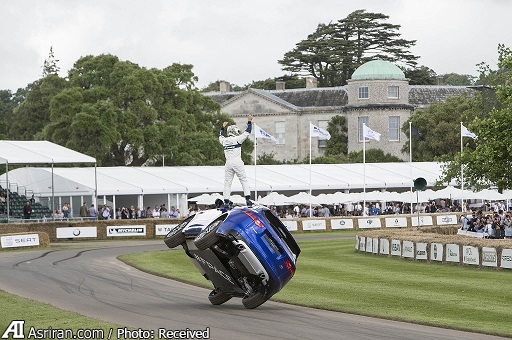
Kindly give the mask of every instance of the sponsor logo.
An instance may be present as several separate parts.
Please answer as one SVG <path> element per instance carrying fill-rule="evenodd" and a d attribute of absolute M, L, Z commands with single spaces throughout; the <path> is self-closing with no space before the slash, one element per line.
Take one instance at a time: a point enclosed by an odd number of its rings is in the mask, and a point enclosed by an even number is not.
<path fill-rule="evenodd" d="M 413 247 L 407 246 L 405 247 L 404 248 L 404 252 L 411 252 L 412 254 L 413 250 Z"/>
<path fill-rule="evenodd" d="M 466 248 L 465 253 L 467 256 L 471 256 L 473 255 L 472 248 Z"/>
<path fill-rule="evenodd" d="M 73 233 L 74 236 L 79 236 L 81 232 L 80 229 L 74 229 L 72 233 Z"/>
<path fill-rule="evenodd" d="M 109 229 L 109 233 L 116 233 L 120 234 L 127 233 L 135 233 L 144 234 L 144 228 L 139 228 L 121 227 L 119 228 L 111 228 Z"/>
<path fill-rule="evenodd" d="M 199 262 L 206 266 L 212 270 L 220 276 L 232 284 L 235 284 L 232 280 L 231 276 L 225 273 L 221 270 L 220 270 L 214 265 L 205 259 L 200 256 L 196 254 L 193 254 L 195 259 Z"/>
<path fill-rule="evenodd" d="M 434 249 L 433 247 L 434 254 L 434 258 L 437 259 L 438 257 L 438 251 L 437 246 L 438 245 L 434 244 Z"/>
<path fill-rule="evenodd" d="M 340 220 L 339 223 L 339 225 L 343 225 L 342 226 L 346 224 L 347 223 L 343 220 Z"/>
<path fill-rule="evenodd" d="M 366 220 L 366 223 L 370 225 L 374 222 L 371 220 Z"/>
<path fill-rule="evenodd" d="M 502 255 L 501 260 L 506 262 L 512 262 L 512 256 L 508 255 Z"/>
<path fill-rule="evenodd" d="M 453 218 L 451 217 L 444 216 L 446 217 L 442 217 L 441 221 L 445 223 L 451 223 L 453 220 Z"/>
<path fill-rule="evenodd" d="M 393 243 L 392 246 L 392 251 L 397 252 L 399 252 L 401 250 L 400 243 Z"/>
<path fill-rule="evenodd" d="M 453 249 L 449 249 L 449 256 L 453 257 L 457 257 L 459 255 L 458 252 L 455 252 L 451 250 Z"/>
<path fill-rule="evenodd" d="M 424 250 L 418 250 L 417 252 L 417 256 L 426 256 L 426 251 Z"/>
<path fill-rule="evenodd" d="M 497 260 L 497 256 L 495 252 L 491 251 L 483 251 L 482 254 L 482 261 L 485 262 L 496 262 Z"/>

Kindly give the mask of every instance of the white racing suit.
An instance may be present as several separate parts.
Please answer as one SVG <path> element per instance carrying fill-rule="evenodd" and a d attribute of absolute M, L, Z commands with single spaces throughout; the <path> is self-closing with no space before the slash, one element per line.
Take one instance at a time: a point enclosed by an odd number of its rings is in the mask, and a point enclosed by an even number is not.
<path fill-rule="evenodd" d="M 224 137 L 223 133 L 225 129 L 221 129 L 219 136 L 219 141 L 223 147 L 226 160 L 225 167 L 225 176 L 223 196 L 225 202 L 229 199 L 231 192 L 231 187 L 234 176 L 236 174 L 242 186 L 245 198 L 250 197 L 249 185 L 246 176 L 244 165 L 241 156 L 241 150 L 242 144 L 249 135 L 252 128 L 252 122 L 248 122 L 247 129 L 242 134 L 235 136 Z"/>

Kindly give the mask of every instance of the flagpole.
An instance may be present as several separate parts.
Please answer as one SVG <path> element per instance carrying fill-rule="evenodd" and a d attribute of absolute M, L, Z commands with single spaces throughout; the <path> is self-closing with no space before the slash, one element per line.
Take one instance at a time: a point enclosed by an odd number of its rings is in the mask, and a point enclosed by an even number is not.
<path fill-rule="evenodd" d="M 461 200 L 461 204 L 462 204 L 461 208 L 461 212 L 464 212 L 464 194 L 463 189 L 464 191 L 464 184 L 463 165 L 462 158 L 463 148 L 462 124 L 462 122 L 460 122 L 460 129 L 461 135 L 460 139 L 461 157 Z"/>
<path fill-rule="evenodd" d="M 411 215 L 413 212 L 413 180 L 412 159 L 412 123 L 410 120 L 409 125 L 409 139 L 410 153 L 409 157 L 410 167 L 410 180 L 411 180 L 410 185 L 410 189 L 411 195 L 410 193 L 411 203 Z"/>
<path fill-rule="evenodd" d="M 311 199 L 312 191 L 312 146 L 312 134 L 311 136 L 312 124 L 310 120 L 310 125 L 309 132 L 310 130 L 309 139 L 309 164 L 310 168 L 309 185 L 310 204 L 309 207 L 309 217 L 312 217 L 312 203 Z"/>
<path fill-rule="evenodd" d="M 365 216 L 366 208 L 366 173 L 365 156 L 365 152 L 366 146 L 365 148 L 366 141 L 366 137 L 364 136 L 364 132 L 363 133 L 363 212 L 362 210 L 363 216 Z M 367 124 L 363 123 L 363 132 L 364 130 L 364 128 L 366 125 Z"/>

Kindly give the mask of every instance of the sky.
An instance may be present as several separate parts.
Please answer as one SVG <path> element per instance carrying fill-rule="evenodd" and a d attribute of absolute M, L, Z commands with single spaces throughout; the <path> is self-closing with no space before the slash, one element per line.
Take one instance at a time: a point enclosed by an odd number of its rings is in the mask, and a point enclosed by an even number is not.
<path fill-rule="evenodd" d="M 399 32 L 404 39 L 417 41 L 411 52 L 420 57 L 417 64 L 429 67 L 439 75 L 449 73 L 478 75 L 477 64 L 484 62 L 496 70 L 498 43 L 512 48 L 512 0 L 361 0 L 357 1 L 337 0 L 214 0 L 18 0 L 14 1 L 0 0 L 0 90 L 16 91 L 41 77 L 43 64 L 52 46 L 60 71 L 60 76 L 65 77 L 79 58 L 89 55 L 111 54 L 144 67 L 162 69 L 174 63 L 191 64 L 200 88 L 218 80 L 224 80 L 240 86 L 256 81 L 286 75 L 278 61 L 299 42 L 315 31 L 319 23 L 328 23 L 342 19 L 354 11 L 360 9 L 389 16 L 387 22 L 401 26 Z"/>

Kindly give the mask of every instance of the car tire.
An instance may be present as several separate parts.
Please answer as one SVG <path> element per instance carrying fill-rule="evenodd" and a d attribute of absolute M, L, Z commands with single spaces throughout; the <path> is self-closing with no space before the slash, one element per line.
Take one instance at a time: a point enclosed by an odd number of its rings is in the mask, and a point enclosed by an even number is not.
<path fill-rule="evenodd" d="M 226 302 L 231 299 L 231 296 L 226 294 L 220 290 L 219 289 L 215 289 L 209 294 L 208 298 L 212 305 L 220 305 Z"/>
<path fill-rule="evenodd" d="M 216 233 L 219 227 L 223 221 L 219 219 L 211 223 L 198 234 L 194 240 L 194 243 L 198 250 L 205 250 L 216 244 L 220 240 L 220 236 Z"/>
<path fill-rule="evenodd" d="M 264 294 L 258 291 L 249 296 L 245 296 L 242 300 L 242 303 L 246 309 L 253 309 L 258 307 L 264 303 L 268 300 L 268 297 Z"/>
<path fill-rule="evenodd" d="M 188 224 L 193 218 L 195 216 L 190 216 L 182 222 L 172 229 L 169 232 L 164 239 L 164 243 L 170 248 L 174 248 L 181 244 L 185 242 L 185 237 L 182 231 Z"/>

